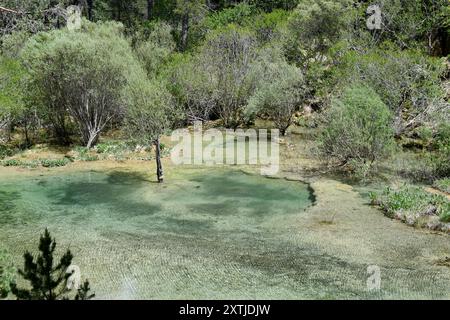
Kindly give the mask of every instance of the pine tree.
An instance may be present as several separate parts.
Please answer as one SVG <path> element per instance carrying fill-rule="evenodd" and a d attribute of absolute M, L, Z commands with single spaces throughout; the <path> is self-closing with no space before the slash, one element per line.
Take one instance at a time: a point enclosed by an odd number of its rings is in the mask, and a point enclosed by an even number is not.
<path fill-rule="evenodd" d="M 65 272 L 72 263 L 73 256 L 69 249 L 62 257 L 58 264 L 54 265 L 54 253 L 56 246 L 56 241 L 52 238 L 47 228 L 40 238 L 39 247 L 40 252 L 35 262 L 33 255 L 27 251 L 24 255 L 24 268 L 19 270 L 19 275 L 29 282 L 32 289 L 18 288 L 16 283 L 11 283 L 11 292 L 20 300 L 51 300 L 68 299 L 67 295 L 70 291 L 67 287 L 67 281 L 71 274 Z M 78 289 L 77 300 L 91 299 L 95 296 L 89 293 L 89 283 L 87 280 L 82 287 Z"/>

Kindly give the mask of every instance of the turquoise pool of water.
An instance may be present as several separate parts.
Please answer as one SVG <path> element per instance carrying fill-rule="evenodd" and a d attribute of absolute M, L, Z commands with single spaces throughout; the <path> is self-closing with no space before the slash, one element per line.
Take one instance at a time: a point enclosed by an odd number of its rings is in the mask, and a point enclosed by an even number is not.
<path fill-rule="evenodd" d="M 46 226 L 57 240 L 59 253 L 69 247 L 75 256 L 74 261 L 81 269 L 83 279 L 88 278 L 98 298 L 113 299 L 213 299 L 217 298 L 242 299 L 270 299 L 394 297 L 445 297 L 448 282 L 434 282 L 433 278 L 427 279 L 417 287 L 399 285 L 411 277 L 411 273 L 401 267 L 385 270 L 386 277 L 393 279 L 382 295 L 369 293 L 366 288 L 367 264 L 327 253 L 310 241 L 304 241 L 291 228 L 293 221 L 304 215 L 306 209 L 314 203 L 308 184 L 280 179 L 270 179 L 233 170 L 186 170 L 169 178 L 165 184 L 160 185 L 147 180 L 145 176 L 129 171 L 112 170 L 108 171 L 91 171 L 4 178 L 0 183 L 0 245 L 9 251 L 17 266 L 21 266 L 23 251 L 36 249 L 39 236 Z M 415 276 L 422 277 L 428 272 L 414 271 Z"/>

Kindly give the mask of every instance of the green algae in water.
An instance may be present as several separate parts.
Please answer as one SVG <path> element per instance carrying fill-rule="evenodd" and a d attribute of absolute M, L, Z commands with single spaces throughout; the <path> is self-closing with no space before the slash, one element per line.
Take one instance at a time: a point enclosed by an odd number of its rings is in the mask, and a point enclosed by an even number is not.
<path fill-rule="evenodd" d="M 22 255 L 25 250 L 35 249 L 39 235 L 47 226 L 57 240 L 60 252 L 69 246 L 75 255 L 75 263 L 80 266 L 83 278 L 88 278 L 98 297 L 108 299 L 167 298 L 180 299 L 201 298 L 262 299 L 420 297 L 446 297 L 446 282 L 441 280 L 435 283 L 436 275 L 428 271 L 407 270 L 393 266 L 382 266 L 384 279 L 388 279 L 390 284 L 382 293 L 368 293 L 366 289 L 367 263 L 327 254 L 317 245 L 301 241 L 301 234 L 289 241 L 290 223 L 305 214 L 304 210 L 312 204 L 310 191 L 307 185 L 299 182 L 265 178 L 230 170 L 186 170 L 161 185 L 148 181 L 143 175 L 122 171 L 100 172 L 86 172 L 27 178 L 18 177 L 0 182 L 0 242 L 13 256 L 17 265 L 21 264 Z M 411 278 L 422 279 L 418 285 L 403 285 Z"/>

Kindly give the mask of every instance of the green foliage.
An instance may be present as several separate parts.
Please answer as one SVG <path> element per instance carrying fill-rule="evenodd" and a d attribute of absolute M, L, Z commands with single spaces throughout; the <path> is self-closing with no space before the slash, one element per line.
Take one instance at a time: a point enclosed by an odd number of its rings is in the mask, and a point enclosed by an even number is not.
<path fill-rule="evenodd" d="M 282 38 L 282 31 L 285 27 L 287 23 L 290 16 L 290 12 L 281 9 L 277 9 L 269 13 L 262 13 L 256 16 L 247 23 L 246 27 L 253 31 L 256 35 L 259 42 L 264 44 L 264 43 L 272 41 L 278 41 L 278 38 Z"/>
<path fill-rule="evenodd" d="M 152 23 L 137 35 L 138 39 L 134 47 L 134 50 L 138 59 L 146 70 L 149 77 L 155 77 L 163 65 L 167 63 L 176 46 L 175 42 L 172 35 L 172 29 L 168 24 L 162 23 Z"/>
<path fill-rule="evenodd" d="M 24 255 L 24 268 L 19 270 L 19 275 L 29 282 L 31 289 L 19 288 L 15 282 L 11 282 L 11 292 L 20 300 L 53 300 L 66 299 L 69 292 L 67 288 L 67 281 L 71 274 L 66 272 L 69 267 L 72 263 L 73 257 L 72 253 L 68 249 L 55 266 L 54 261 L 54 255 L 56 247 L 56 242 L 51 236 L 47 229 L 40 238 L 39 247 L 40 252 L 35 261 L 34 255 L 27 251 Z M 85 289 L 89 289 L 89 284 L 85 284 L 81 289 L 77 297 L 89 299 L 94 296 L 87 293 Z"/>
<path fill-rule="evenodd" d="M 84 21 L 82 30 L 74 32 L 66 30 L 60 30 L 39 34 L 31 39 L 27 44 L 23 54 L 24 62 L 27 66 L 30 74 L 30 92 L 32 101 L 39 105 L 44 117 L 48 119 L 60 135 L 66 133 L 68 114 L 75 120 L 79 129 L 82 142 L 88 147 L 95 145 L 101 132 L 110 121 L 118 116 L 128 104 L 130 92 L 134 77 L 141 77 L 144 71 L 134 56 L 128 41 L 121 35 L 121 25 L 111 22 L 94 24 Z"/>
<path fill-rule="evenodd" d="M 251 5 L 244 3 L 240 3 L 228 8 L 214 12 L 206 17 L 196 29 L 195 31 L 197 39 L 204 39 L 207 34 L 215 30 L 226 30 L 226 28 L 232 25 L 246 29 L 254 33 L 259 42 L 264 43 L 281 36 L 281 27 L 286 24 L 289 16 L 289 12 L 281 9 L 277 9 L 270 12 L 264 12 Z"/>
<path fill-rule="evenodd" d="M 169 88 L 185 111 L 188 120 L 209 119 L 213 117 L 219 117 L 226 127 L 236 127 L 244 122 L 243 110 L 254 89 L 254 80 L 250 73 L 253 60 L 257 57 L 256 39 L 252 32 L 231 25 L 224 29 L 217 30 L 208 35 L 206 42 L 195 56 L 189 56 L 177 57 L 170 67 L 169 76 Z"/>
<path fill-rule="evenodd" d="M 60 159 L 41 159 L 40 162 L 42 166 L 43 167 L 48 168 L 61 167 L 65 166 L 71 162 L 68 158 L 64 158 Z"/>
<path fill-rule="evenodd" d="M 203 23 L 203 27 L 207 30 L 214 30 L 226 27 L 231 24 L 239 25 L 244 26 L 249 24 L 249 22 L 258 11 L 252 6 L 246 3 L 239 3 L 232 7 L 224 9 L 220 11 L 215 12 L 206 17 Z"/>
<path fill-rule="evenodd" d="M 6 298 L 8 294 L 10 291 L 10 283 L 14 281 L 15 277 L 15 269 L 12 264 L 10 255 L 4 249 L 0 249 L 0 298 Z"/>
<path fill-rule="evenodd" d="M 393 113 L 394 117 L 393 127 L 397 136 L 407 133 L 427 122 L 443 117 L 448 117 L 448 104 L 443 101 L 444 92 L 441 85 L 441 77 L 445 68 L 442 60 L 427 57 L 417 51 L 399 51 L 391 47 L 382 50 L 380 49 L 368 51 L 362 56 L 358 51 L 349 50 L 341 57 L 339 66 L 333 70 L 333 74 L 335 90 L 337 91 L 347 86 L 348 82 L 361 82 L 368 86 L 372 87 Z"/>
<path fill-rule="evenodd" d="M 415 0 L 381 0 L 376 3 L 382 8 L 383 18 L 383 25 L 382 32 L 376 32 L 371 35 L 372 41 L 374 40 L 378 43 L 389 41 L 393 42 L 402 49 L 409 48 L 414 48 L 426 46 L 429 53 L 436 53 L 444 57 L 448 52 L 449 48 L 444 48 L 448 31 L 448 24 L 450 17 L 449 6 L 447 0 L 435 0 L 431 1 Z M 362 12 L 364 12 L 370 3 L 362 6 Z"/>
<path fill-rule="evenodd" d="M 320 55 L 322 55 L 340 39 L 348 24 L 348 15 L 351 10 L 350 6 L 351 2 L 347 0 L 332 1 L 328 0 L 307 0 L 301 1 L 291 16 L 288 23 L 285 45 L 286 54 L 290 61 L 294 61 L 300 65 L 308 64 L 310 59 L 320 59 Z"/>
<path fill-rule="evenodd" d="M 92 153 L 90 148 L 78 146 L 74 148 L 74 150 L 77 154 L 75 157 L 76 160 L 89 162 L 91 161 L 95 161 L 99 160 L 99 159 L 98 155 Z M 98 146 L 94 147 L 97 148 L 97 147 Z"/>
<path fill-rule="evenodd" d="M 15 121 L 19 121 L 25 112 L 24 100 L 22 92 L 24 76 L 25 76 L 25 71 L 17 60 L 0 56 L 0 130 L 9 125 Z"/>
<path fill-rule="evenodd" d="M 438 189 L 443 192 L 449 193 L 450 195 L 450 178 L 444 178 L 442 179 L 436 180 L 433 185 L 436 189 Z"/>
<path fill-rule="evenodd" d="M 448 202 L 444 204 L 442 210 L 441 208 L 442 213 L 440 215 L 440 220 L 445 223 L 450 223 L 450 202 L 449 204 Z"/>
<path fill-rule="evenodd" d="M 0 144 L 0 160 L 5 159 L 3 158 L 9 157 L 13 155 L 15 151 L 11 148 L 6 145 Z"/>
<path fill-rule="evenodd" d="M 266 114 L 273 120 L 275 125 L 280 131 L 283 136 L 293 121 L 293 114 L 302 102 L 304 93 L 304 81 L 301 70 L 294 66 L 287 63 L 279 50 L 268 49 L 260 55 L 259 59 L 254 64 L 252 72 L 255 79 L 257 89 L 250 99 L 245 111 L 246 117 L 253 119 L 257 115 Z"/>
<path fill-rule="evenodd" d="M 444 123 L 439 126 L 431 146 L 432 151 L 428 155 L 428 163 L 430 167 L 434 169 L 435 175 L 439 177 L 446 177 L 450 176 L 450 124 Z"/>
<path fill-rule="evenodd" d="M 6 167 L 13 167 L 22 166 L 23 164 L 24 163 L 20 160 L 16 159 L 10 159 L 2 161 L 2 165 Z"/>
<path fill-rule="evenodd" d="M 24 45 L 31 35 L 28 31 L 19 31 L 4 35 L 1 40 L 1 54 L 9 58 L 13 59 L 17 59 Z"/>
<path fill-rule="evenodd" d="M 4 160 L 1 162 L 3 166 L 8 167 L 17 167 L 32 168 L 36 168 L 40 165 L 43 167 L 48 168 L 61 167 L 65 166 L 71 162 L 71 160 L 65 157 L 61 159 L 42 159 L 29 161 L 25 161 L 18 159 L 12 159 Z"/>
<path fill-rule="evenodd" d="M 387 216 L 392 217 L 411 217 L 416 219 L 421 216 L 427 216 L 434 215 L 439 216 L 442 222 L 449 222 L 450 208 L 450 203 L 444 196 L 428 193 L 421 188 L 407 185 L 405 185 L 398 189 L 386 188 L 382 194 L 377 197 L 377 204 L 383 209 Z"/>
<path fill-rule="evenodd" d="M 340 165 L 350 165 L 355 172 L 358 169 L 362 169 L 364 174 L 372 168 L 376 161 L 384 158 L 389 155 L 394 144 L 393 132 L 390 126 L 392 117 L 390 111 L 373 90 L 364 86 L 358 85 L 354 85 L 343 92 L 342 97 L 333 100 L 331 107 L 325 114 L 325 125 L 319 138 L 319 151 L 326 159 L 336 162 Z"/>
<path fill-rule="evenodd" d="M 167 90 L 163 83 L 156 81 L 149 82 L 145 77 L 134 84 L 131 92 L 130 99 L 131 104 L 127 111 L 125 118 L 125 128 L 132 139 L 146 145 L 152 144 L 161 135 L 171 128 L 178 116 L 171 94 Z"/>
<path fill-rule="evenodd" d="M 277 9 L 290 10 L 296 7 L 300 1 L 301 0 L 248 0 L 249 4 L 261 9 L 267 12 L 270 12 Z"/>

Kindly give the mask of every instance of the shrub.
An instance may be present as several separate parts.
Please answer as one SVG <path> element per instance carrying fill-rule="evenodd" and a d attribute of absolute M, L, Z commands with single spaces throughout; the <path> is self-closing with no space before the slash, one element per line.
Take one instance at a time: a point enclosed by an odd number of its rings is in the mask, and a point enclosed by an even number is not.
<path fill-rule="evenodd" d="M 160 68 L 168 61 L 170 56 L 175 49 L 176 45 L 171 33 L 172 29 L 168 24 L 162 23 L 153 23 L 150 31 L 146 32 L 145 31 L 138 35 L 139 38 L 134 47 L 135 54 L 150 77 L 154 77 L 158 73 Z"/>
<path fill-rule="evenodd" d="M 222 28 L 232 24 L 242 25 L 243 26 L 247 24 L 254 14 L 258 12 L 254 6 L 249 5 L 246 3 L 241 3 L 234 6 L 214 13 L 205 18 L 203 25 L 206 30 L 212 30 Z"/>
<path fill-rule="evenodd" d="M 193 58 L 182 61 L 173 70 L 173 82 L 177 84 L 172 86 L 172 90 L 177 90 L 180 104 L 185 107 L 188 118 L 196 120 L 203 119 L 207 120 L 211 116 L 219 117 L 226 128 L 236 128 L 244 122 L 243 115 L 243 110 L 253 92 L 254 86 L 250 73 L 252 63 L 257 56 L 257 42 L 253 33 L 235 26 L 230 26 L 224 29 L 217 30 L 211 33 L 197 55 Z"/>
<path fill-rule="evenodd" d="M 146 73 L 133 54 L 130 44 L 122 34 L 122 25 L 114 22 L 100 23 L 94 24 L 84 20 L 81 31 L 73 32 L 63 29 L 39 34 L 31 38 L 27 43 L 22 54 L 24 62 L 27 66 L 30 74 L 30 99 L 37 104 L 54 127 L 59 127 L 61 133 L 66 131 L 67 112 L 77 123 L 84 145 L 90 148 L 96 144 L 102 131 L 111 121 L 119 116 L 127 105 L 129 93 L 134 77 Z"/>
<path fill-rule="evenodd" d="M 5 157 L 9 157 L 13 155 L 14 154 L 14 150 L 5 145 L 0 144 L 0 159 L 4 159 Z"/>
<path fill-rule="evenodd" d="M 274 55 L 270 54 L 262 54 L 260 58 L 254 64 L 253 69 L 256 85 L 256 91 L 250 99 L 245 111 L 247 117 L 251 117 L 262 114 L 268 115 L 274 122 L 275 126 L 279 129 L 283 137 L 287 130 L 292 123 L 294 113 L 303 101 L 304 89 L 304 79 L 301 70 L 295 66 L 288 64 L 282 55 L 276 53 Z"/>
<path fill-rule="evenodd" d="M 40 162 L 42 166 L 46 168 L 61 167 L 65 166 L 71 162 L 68 158 L 63 158 L 61 159 L 40 159 Z"/>
<path fill-rule="evenodd" d="M 450 193 L 450 178 L 442 178 L 444 179 L 436 180 L 433 185 L 435 188 L 447 193 Z"/>
<path fill-rule="evenodd" d="M 350 166 L 355 171 L 362 169 L 366 171 L 371 170 L 373 165 L 379 160 L 389 155 L 394 145 L 393 131 L 390 126 L 392 117 L 389 110 L 379 97 L 372 89 L 357 85 L 345 90 L 342 97 L 333 100 L 331 107 L 325 114 L 325 126 L 319 137 L 319 150 L 322 155 L 330 161 L 336 162 L 340 165 Z"/>
<path fill-rule="evenodd" d="M 410 133 L 426 123 L 436 123 L 436 119 L 449 119 L 449 105 L 444 100 L 445 95 L 441 83 L 441 78 L 445 69 L 443 60 L 425 56 L 420 52 L 409 50 L 402 51 L 388 45 L 387 48 L 371 50 L 364 54 L 356 50 L 351 50 L 345 53 L 339 60 L 339 65 L 333 69 L 331 78 L 338 90 L 347 86 L 349 82 L 363 82 L 374 90 L 391 111 L 393 115 L 392 124 L 397 137 Z"/>
<path fill-rule="evenodd" d="M 3 166 L 8 167 L 15 167 L 23 165 L 23 162 L 21 160 L 15 159 L 7 159 L 9 160 L 5 160 L 2 162 Z"/>
<path fill-rule="evenodd" d="M 445 223 L 450 221 L 450 203 L 446 197 L 440 195 L 428 193 L 421 188 L 408 185 L 405 185 L 398 189 L 386 188 L 382 194 L 376 197 L 375 203 L 381 207 L 388 217 L 402 219 L 410 224 L 415 224 L 423 217 L 430 217 L 435 216 L 439 217 L 440 221 Z"/>
<path fill-rule="evenodd" d="M 351 1 L 345 0 L 332 1 L 326 0 L 305 0 L 300 2 L 289 19 L 285 44 L 285 50 L 290 61 L 294 61 L 303 65 L 309 62 L 310 59 L 315 58 L 323 54 L 336 42 L 340 39 L 348 23 L 347 13 L 351 11 Z"/>
<path fill-rule="evenodd" d="M 432 149 L 428 157 L 428 162 L 430 167 L 434 169 L 435 175 L 438 177 L 446 177 L 450 176 L 450 124 L 444 123 L 438 127 L 437 133 L 432 143 Z"/>

